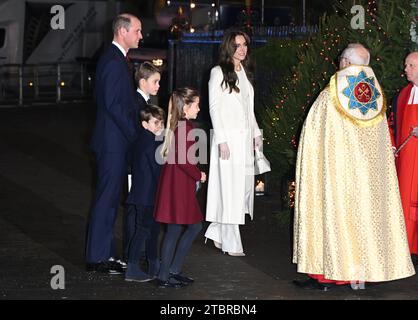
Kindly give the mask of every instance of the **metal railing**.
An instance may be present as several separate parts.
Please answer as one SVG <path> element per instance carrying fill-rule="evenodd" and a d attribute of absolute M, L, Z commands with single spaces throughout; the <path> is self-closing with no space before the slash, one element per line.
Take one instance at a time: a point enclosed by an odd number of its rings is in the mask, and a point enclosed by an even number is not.
<path fill-rule="evenodd" d="M 0 105 L 12 105 L 21 106 L 34 103 L 44 102 L 60 103 L 66 101 L 71 101 L 87 99 L 91 97 L 94 71 L 90 63 L 80 62 L 75 63 L 39 64 L 10 64 L 0 65 Z"/>
<path fill-rule="evenodd" d="M 170 93 L 174 88 L 186 85 L 194 86 L 200 90 L 207 86 L 208 76 L 208 72 L 218 59 L 218 49 L 224 34 L 224 30 L 214 30 L 210 31 L 183 32 L 180 38 L 169 40 L 168 53 L 168 86 Z M 320 27 L 314 25 L 312 26 L 254 26 L 252 29 L 252 48 L 254 49 L 265 45 L 269 39 L 295 39 L 306 38 L 318 32 Z"/>
<path fill-rule="evenodd" d="M 259 38 L 292 38 L 305 37 L 316 33 L 319 31 L 319 27 L 317 25 L 301 26 L 273 26 L 257 25 L 252 27 L 252 37 L 256 39 Z M 212 38 L 214 39 L 223 37 L 225 30 L 213 30 L 209 31 L 182 32 L 182 39 Z"/>

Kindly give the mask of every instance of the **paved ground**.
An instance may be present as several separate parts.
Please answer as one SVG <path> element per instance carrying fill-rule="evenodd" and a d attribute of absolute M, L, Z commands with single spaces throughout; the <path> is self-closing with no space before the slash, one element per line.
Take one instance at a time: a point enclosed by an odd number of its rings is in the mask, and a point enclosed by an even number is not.
<path fill-rule="evenodd" d="M 316 292 L 304 291 L 293 287 L 291 281 L 296 278 L 303 278 L 291 262 L 291 238 L 288 225 L 283 223 L 281 217 L 274 213 L 278 205 L 277 195 L 255 198 L 255 221 L 250 221 L 241 229 L 246 257 L 232 257 L 223 254 L 210 243 L 204 245 L 203 232 L 195 242 L 185 264 L 185 272 L 197 280 L 192 286 L 180 289 L 158 289 L 150 283 L 141 284 L 125 282 L 121 276 L 110 276 L 85 272 L 83 260 L 85 229 L 94 187 L 93 161 L 87 147 L 93 120 L 90 104 L 58 106 L 0 109 L 0 299 L 88 299 L 189 300 L 249 300 L 340 299 L 359 300 L 382 299 L 418 299 L 418 277 L 370 286 L 366 284 L 366 290 L 355 291 L 345 287 L 326 292 Z M 62 265 L 65 271 L 65 290 L 53 290 L 50 283 L 53 276 L 50 269 L 55 265 Z M 117 227 L 117 236 L 121 237 L 120 218 Z"/>

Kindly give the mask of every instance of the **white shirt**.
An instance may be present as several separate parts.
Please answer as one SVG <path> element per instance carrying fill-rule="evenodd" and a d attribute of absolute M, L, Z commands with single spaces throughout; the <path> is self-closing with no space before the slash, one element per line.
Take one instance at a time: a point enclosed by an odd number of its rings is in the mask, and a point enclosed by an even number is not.
<path fill-rule="evenodd" d="M 248 79 L 243 69 L 243 67 L 242 66 L 240 71 L 236 71 L 238 79 L 238 86 L 240 90 L 240 93 L 242 97 L 244 102 L 247 102 L 249 97 Z"/>
<path fill-rule="evenodd" d="M 245 120 L 247 124 L 247 127 L 249 127 L 249 111 L 248 107 L 249 101 L 249 81 L 242 66 L 240 71 L 236 71 L 238 78 L 238 86 L 240 90 L 240 93 L 243 104 L 244 110 Z"/>
<path fill-rule="evenodd" d="M 140 89 L 138 87 L 137 92 L 141 94 L 141 95 L 145 100 L 148 104 L 148 100 L 150 99 L 150 96 L 148 95 Z"/>
<path fill-rule="evenodd" d="M 418 104 L 418 86 L 414 85 L 411 91 L 408 103 L 409 105 L 412 104 Z"/>
<path fill-rule="evenodd" d="M 122 46 L 115 41 L 112 41 L 112 45 L 113 44 L 118 47 L 121 52 L 122 52 L 125 57 L 126 57 L 127 53 Z"/>

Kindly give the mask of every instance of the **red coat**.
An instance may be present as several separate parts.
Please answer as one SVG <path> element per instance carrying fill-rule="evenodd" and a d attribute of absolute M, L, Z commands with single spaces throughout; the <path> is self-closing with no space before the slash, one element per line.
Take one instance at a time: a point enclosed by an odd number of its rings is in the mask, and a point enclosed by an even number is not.
<path fill-rule="evenodd" d="M 418 139 L 413 136 L 400 152 L 396 160 L 400 192 L 405 219 L 406 229 L 409 245 L 411 253 L 418 254 L 418 161 Z M 399 147 L 402 143 L 407 138 L 413 127 L 418 126 L 418 105 L 408 105 L 408 102 L 412 88 L 411 83 L 400 92 L 397 102 L 397 110 L 395 115 L 396 127 L 396 147 Z"/>
<path fill-rule="evenodd" d="M 197 200 L 195 194 L 196 186 L 196 182 L 201 180 L 201 173 L 196 164 L 194 147 L 195 141 L 187 141 L 186 137 L 193 128 L 192 123 L 188 120 L 181 120 L 174 132 L 174 141 L 175 145 L 171 147 L 168 156 L 168 160 L 162 169 L 156 197 L 154 216 L 156 221 L 163 223 L 176 224 L 193 224 L 202 221 L 203 217 Z"/>

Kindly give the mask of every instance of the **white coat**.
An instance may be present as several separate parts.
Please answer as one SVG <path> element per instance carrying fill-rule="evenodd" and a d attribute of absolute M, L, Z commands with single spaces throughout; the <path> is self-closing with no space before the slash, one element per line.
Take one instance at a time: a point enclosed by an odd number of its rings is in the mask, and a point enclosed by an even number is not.
<path fill-rule="evenodd" d="M 261 134 L 254 115 L 254 90 L 247 78 L 246 83 L 238 83 L 237 86 L 241 89 L 245 84 L 247 90 L 240 90 L 249 94 L 243 98 L 241 93 L 233 91 L 229 94 L 229 88 L 221 87 L 223 76 L 220 66 L 216 66 L 211 71 L 209 83 L 209 110 L 214 131 L 211 148 L 206 217 L 206 221 L 230 224 L 245 224 L 245 213 L 249 213 L 252 219 L 253 215 L 254 191 L 254 178 L 251 179 L 252 192 L 248 198 L 248 208 L 245 210 L 245 181 L 246 175 L 254 175 L 254 155 L 253 138 Z M 218 145 L 226 141 L 230 151 L 230 157 L 227 161 L 220 159 Z"/>

